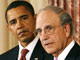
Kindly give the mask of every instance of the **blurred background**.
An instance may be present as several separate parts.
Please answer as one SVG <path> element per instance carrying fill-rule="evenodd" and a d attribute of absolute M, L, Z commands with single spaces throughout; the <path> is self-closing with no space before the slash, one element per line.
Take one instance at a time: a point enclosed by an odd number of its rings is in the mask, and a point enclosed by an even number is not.
<path fill-rule="evenodd" d="M 33 5 L 36 15 L 39 10 L 40 9 L 45 6 L 48 5 L 58 6 L 64 9 L 69 13 L 72 18 L 74 27 L 74 39 L 80 46 L 80 0 L 24 0 L 29 2 Z M 7 7 L 12 1 L 17 1 L 15 0 L 0 0 L 0 54 L 1 54 L 16 46 L 18 43 L 17 39 L 12 33 L 8 31 L 8 29 L 6 25 L 7 24 L 5 20 L 5 11 Z"/>

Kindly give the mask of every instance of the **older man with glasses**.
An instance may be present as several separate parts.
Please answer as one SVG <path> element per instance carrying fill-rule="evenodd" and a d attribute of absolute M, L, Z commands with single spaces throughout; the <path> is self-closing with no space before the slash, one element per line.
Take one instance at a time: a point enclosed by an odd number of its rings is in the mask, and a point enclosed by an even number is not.
<path fill-rule="evenodd" d="M 62 9 L 58 7 L 54 6 L 46 6 L 46 7 L 40 10 L 37 17 L 36 26 L 36 31 L 35 31 L 39 37 L 43 47 L 46 51 L 48 53 L 53 55 L 54 59 L 55 60 L 80 60 L 80 51 L 79 53 L 80 49 L 80 48 L 76 42 L 75 44 L 75 41 L 73 39 L 73 29 L 72 20 L 69 14 L 67 13 Z"/>

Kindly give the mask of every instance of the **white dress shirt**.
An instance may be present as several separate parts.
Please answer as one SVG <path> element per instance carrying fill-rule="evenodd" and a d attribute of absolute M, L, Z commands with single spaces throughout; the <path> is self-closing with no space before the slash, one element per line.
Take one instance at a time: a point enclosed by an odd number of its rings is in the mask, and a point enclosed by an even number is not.
<path fill-rule="evenodd" d="M 66 57 L 70 51 L 73 47 L 75 43 L 74 39 L 63 51 L 57 58 L 59 60 L 65 60 Z M 56 59 L 54 56 L 54 60 Z"/>
<path fill-rule="evenodd" d="M 39 39 L 37 36 L 29 45 L 25 47 L 25 48 L 21 46 L 21 45 L 19 41 L 19 49 L 18 60 L 20 60 L 21 54 L 22 49 L 28 49 L 29 51 L 26 56 L 26 59 L 29 60 L 30 60 L 30 58 L 35 47 L 35 46 L 37 43 Z"/>

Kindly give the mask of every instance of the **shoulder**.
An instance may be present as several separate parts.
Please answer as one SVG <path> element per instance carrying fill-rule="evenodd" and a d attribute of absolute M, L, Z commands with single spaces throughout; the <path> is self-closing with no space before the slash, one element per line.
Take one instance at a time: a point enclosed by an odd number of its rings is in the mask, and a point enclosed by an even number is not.
<path fill-rule="evenodd" d="M 19 46 L 17 46 L 13 48 L 2 54 L 2 55 L 6 55 L 11 53 L 12 52 L 13 52 L 19 49 Z"/>
<path fill-rule="evenodd" d="M 80 47 L 76 42 L 75 44 L 71 50 L 70 51 L 67 57 L 66 56 L 66 60 L 69 59 L 74 58 L 72 59 L 80 60 Z"/>
<path fill-rule="evenodd" d="M 20 46 L 17 46 L 4 53 L 0 55 L 0 59 L 5 59 L 17 53 L 18 53 L 19 47 Z"/>
<path fill-rule="evenodd" d="M 75 45 L 76 49 L 77 55 L 76 53 L 77 58 L 75 59 L 80 60 L 80 47 L 76 42 L 76 47 Z"/>

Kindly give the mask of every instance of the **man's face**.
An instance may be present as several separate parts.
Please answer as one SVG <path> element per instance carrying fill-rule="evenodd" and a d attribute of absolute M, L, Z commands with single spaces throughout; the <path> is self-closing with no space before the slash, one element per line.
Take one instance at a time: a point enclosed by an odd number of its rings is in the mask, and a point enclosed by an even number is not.
<path fill-rule="evenodd" d="M 60 23 L 60 19 L 58 15 L 52 11 L 50 10 L 44 10 L 41 12 L 40 13 L 37 17 L 36 24 L 36 30 L 38 33 L 38 35 L 40 38 L 42 45 L 46 51 L 50 54 L 57 54 L 55 53 L 59 54 L 61 52 L 63 52 L 61 51 L 65 48 L 67 40 L 66 37 L 66 32 L 65 28 L 62 27 Z"/>
<path fill-rule="evenodd" d="M 29 42 L 27 43 L 31 42 L 34 36 L 33 34 L 35 27 L 35 19 L 34 18 L 29 11 L 28 11 L 22 6 L 18 6 L 20 7 L 13 8 L 9 10 L 8 10 L 7 14 L 8 20 L 8 28 L 11 32 L 15 34 L 18 39 L 22 42 Z"/>

